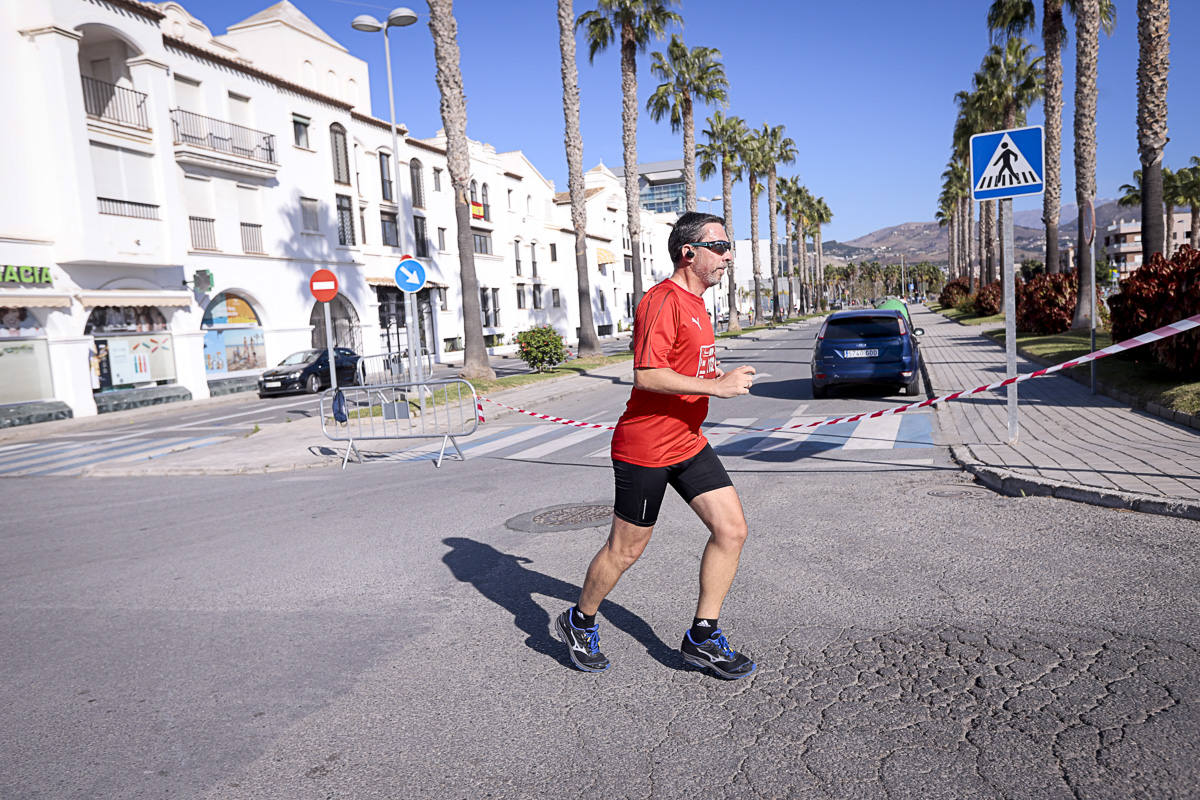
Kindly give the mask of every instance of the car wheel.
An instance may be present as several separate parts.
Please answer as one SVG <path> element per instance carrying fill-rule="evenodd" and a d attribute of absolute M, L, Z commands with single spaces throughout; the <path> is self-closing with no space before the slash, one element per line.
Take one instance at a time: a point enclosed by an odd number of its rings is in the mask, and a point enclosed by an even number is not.
<path fill-rule="evenodd" d="M 904 394 L 908 396 L 917 396 L 920 392 L 920 379 L 919 374 L 914 376 L 913 380 L 904 387 Z"/>
<path fill-rule="evenodd" d="M 265 399 L 269 396 L 268 395 L 262 392 L 258 392 L 258 397 L 261 399 Z"/>
<path fill-rule="evenodd" d="M 814 399 L 824 399 L 828 397 L 828 387 L 819 386 L 813 383 L 812 388 L 812 395 Z"/>
<path fill-rule="evenodd" d="M 317 393 L 320 389 L 320 382 L 319 377 L 315 374 L 310 374 L 306 382 L 305 386 L 308 393 L 313 394 Z"/>

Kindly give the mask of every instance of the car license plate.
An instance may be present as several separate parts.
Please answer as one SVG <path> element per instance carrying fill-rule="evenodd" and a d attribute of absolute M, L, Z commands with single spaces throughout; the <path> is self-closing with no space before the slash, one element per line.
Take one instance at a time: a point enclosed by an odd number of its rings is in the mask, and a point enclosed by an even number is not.
<path fill-rule="evenodd" d="M 281 381 L 267 381 L 263 384 L 265 388 L 281 388 Z"/>
<path fill-rule="evenodd" d="M 878 349 L 872 348 L 874 349 L 862 349 L 846 350 L 844 356 L 846 358 L 861 358 L 876 357 L 880 354 Z"/>

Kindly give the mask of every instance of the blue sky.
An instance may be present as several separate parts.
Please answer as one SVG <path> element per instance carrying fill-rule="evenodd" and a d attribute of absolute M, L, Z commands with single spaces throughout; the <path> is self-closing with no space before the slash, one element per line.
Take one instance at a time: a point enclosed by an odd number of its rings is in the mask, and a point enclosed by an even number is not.
<path fill-rule="evenodd" d="M 989 0 L 861 0 L 856 3 L 682 0 L 685 42 L 720 49 L 731 86 L 728 113 L 742 116 L 751 126 L 784 124 L 800 155 L 780 173 L 799 176 L 814 194 L 824 196 L 835 216 L 824 238 L 847 240 L 888 225 L 933 219 L 956 110 L 952 95 L 967 88 L 988 46 L 985 18 Z M 560 190 L 567 189 L 555 0 L 459 0 L 455 4 L 468 109 L 468 134 L 502 150 L 521 149 Z M 1136 0 L 1117 0 L 1117 27 L 1112 36 L 1100 36 L 1097 197 L 1113 198 L 1139 165 L 1136 144 Z M 1172 2 L 1167 166 L 1183 167 L 1200 149 L 1200 1 Z M 391 35 L 398 118 L 417 136 L 430 136 L 441 126 L 427 9 L 423 2 L 409 0 L 421 21 Z M 619 69 L 616 50 L 601 53 L 591 65 L 581 42 L 579 64 L 585 169 L 599 162 L 618 167 L 622 164 Z M 382 37 L 353 31 L 348 24 L 360 12 L 383 17 L 392 5 L 366 0 L 292 0 L 315 22 L 371 66 L 373 113 L 388 116 Z M 639 160 L 681 158 L 682 137 L 646 115 L 644 102 L 655 86 L 648 53 L 639 59 Z M 1063 203 L 1074 203 L 1073 136 L 1074 30 L 1069 13 L 1065 53 Z M 269 4 L 232 0 L 183 0 L 216 33 Z M 735 233 L 741 238 L 749 235 L 749 196 L 744 184 L 735 185 Z M 1041 197 L 1014 200 L 1015 209 L 1041 208 Z M 702 183 L 699 196 L 720 195 L 719 180 Z M 1030 110 L 1028 124 L 1042 123 L 1041 103 Z M 594 0 L 575 0 L 575 14 L 594 7 Z M 1040 54 L 1041 3 L 1037 2 L 1039 35 L 1031 37 Z M 699 110 L 698 133 L 710 109 Z"/>

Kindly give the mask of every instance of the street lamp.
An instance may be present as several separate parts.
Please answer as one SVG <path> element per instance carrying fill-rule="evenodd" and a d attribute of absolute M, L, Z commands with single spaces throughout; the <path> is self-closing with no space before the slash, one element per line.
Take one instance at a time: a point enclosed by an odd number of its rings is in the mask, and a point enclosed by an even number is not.
<path fill-rule="evenodd" d="M 365 14 L 355 17 L 350 26 L 355 30 L 370 33 L 384 32 L 385 62 L 387 78 L 392 151 L 394 196 L 399 206 L 400 181 L 398 137 L 395 119 L 394 94 L 388 31 L 389 27 L 405 27 L 414 24 L 418 18 L 415 12 L 405 7 L 398 7 L 389 12 L 385 23 Z M 406 323 L 410 374 L 417 382 L 423 381 L 423 368 L 421 362 L 419 328 L 416 299 L 412 292 L 405 292 L 407 319 Z M 397 225 L 397 235 L 400 229 Z"/>

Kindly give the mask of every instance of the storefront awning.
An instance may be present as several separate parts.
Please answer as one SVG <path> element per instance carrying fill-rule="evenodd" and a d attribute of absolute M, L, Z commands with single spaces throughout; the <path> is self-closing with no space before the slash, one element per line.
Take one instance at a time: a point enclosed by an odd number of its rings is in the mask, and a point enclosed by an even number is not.
<path fill-rule="evenodd" d="M 194 301 L 192 293 L 188 291 L 115 289 L 117 290 L 100 290 L 80 292 L 78 296 L 84 307 L 109 306 L 148 306 L 187 307 L 192 305 Z"/>
<path fill-rule="evenodd" d="M 32 291 L 0 291 L 0 307 L 20 307 L 65 308 L 70 307 L 72 301 L 70 294 Z"/>
<path fill-rule="evenodd" d="M 390 277 L 386 278 L 376 277 L 366 277 L 365 280 L 368 285 L 373 286 L 379 286 L 396 288 L 395 278 Z M 447 288 L 446 284 L 426 278 L 425 287 L 443 288 Z"/>
<path fill-rule="evenodd" d="M 610 264 L 615 263 L 616 259 L 612 252 L 605 248 L 597 248 L 597 260 L 598 264 Z"/>

